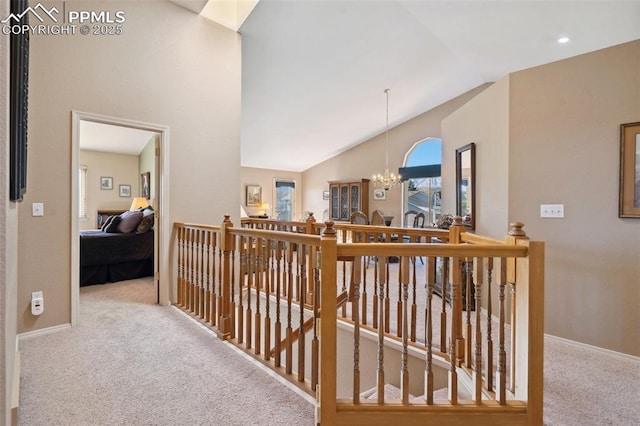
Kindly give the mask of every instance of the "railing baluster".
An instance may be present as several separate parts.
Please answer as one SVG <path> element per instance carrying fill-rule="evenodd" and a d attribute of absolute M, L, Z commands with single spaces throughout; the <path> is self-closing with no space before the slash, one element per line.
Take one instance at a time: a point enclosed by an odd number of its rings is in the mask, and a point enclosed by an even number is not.
<path fill-rule="evenodd" d="M 443 353 L 447 353 L 447 316 L 446 307 L 447 291 L 449 279 L 449 257 L 443 257 L 442 260 L 441 294 L 442 296 L 441 306 L 440 321 L 440 349 Z"/>
<path fill-rule="evenodd" d="M 510 341 L 511 345 L 510 358 L 509 389 L 511 392 L 515 392 L 516 370 L 516 329 L 514 325 L 516 324 L 516 288 L 515 290 L 516 282 L 510 282 L 509 286 L 511 297 L 511 301 L 510 305 L 511 309 L 511 314 Z"/>
<path fill-rule="evenodd" d="M 238 344 L 242 344 L 244 341 L 244 313 L 243 290 L 246 286 L 248 278 L 250 272 L 248 255 L 247 251 L 249 242 L 249 237 L 240 237 L 238 238 L 240 249 L 240 262 L 241 266 L 239 283 L 240 283 L 238 295 L 237 320 L 237 324 L 236 328 L 237 332 L 237 338 Z"/>
<path fill-rule="evenodd" d="M 318 249 L 315 245 L 310 248 L 310 265 L 313 269 L 313 286 L 314 290 L 313 295 L 313 333 L 311 355 L 312 364 L 311 369 L 311 387 L 315 392 L 319 379 L 320 355 L 319 351 L 320 345 L 318 333 L 319 323 L 318 324 L 320 309 L 319 303 L 320 299 L 319 293 L 321 289 L 320 284 L 320 269 L 318 263 Z"/>
<path fill-rule="evenodd" d="M 433 325 L 432 320 L 432 299 L 434 282 L 428 279 L 427 284 L 427 293 L 426 298 L 427 298 L 425 310 L 426 324 L 425 330 L 426 334 L 425 338 L 426 346 L 426 356 L 425 379 L 424 381 L 425 385 L 424 396 L 428 405 L 433 405 L 434 378 L 433 374 L 432 355 L 432 329 Z M 426 262 L 435 262 L 435 258 L 430 257 Z M 435 280 L 435 275 L 433 277 Z"/>
<path fill-rule="evenodd" d="M 359 363 L 360 359 L 360 332 L 359 309 L 360 287 L 361 265 L 362 259 L 356 256 L 353 262 L 354 266 L 353 273 L 354 277 L 353 288 L 352 318 L 354 322 L 354 332 L 353 339 L 354 343 L 353 358 L 353 404 L 360 404 L 360 367 Z"/>
<path fill-rule="evenodd" d="M 491 286 L 493 278 L 493 267 L 494 261 L 492 257 L 485 258 L 485 263 L 487 271 L 487 318 L 486 322 L 487 326 L 487 348 L 486 375 L 487 391 L 493 391 L 494 386 L 493 382 L 494 378 L 493 351 L 492 328 L 492 288 Z"/>
<path fill-rule="evenodd" d="M 360 321 L 363 325 L 367 325 L 367 313 L 368 315 L 367 308 L 368 299 L 367 292 L 367 271 L 370 261 L 370 257 L 367 257 L 367 263 L 363 269 L 362 276 L 362 290 L 359 295 L 361 302 L 360 317 Z"/>
<path fill-rule="evenodd" d="M 206 283 L 205 276 L 205 258 L 204 260 L 206 247 L 205 246 L 206 232 L 205 230 L 201 230 L 200 241 L 200 274 L 199 297 L 199 303 L 198 305 L 199 317 L 204 320 L 206 318 L 205 307 L 205 287 Z"/>
<path fill-rule="evenodd" d="M 299 319 L 298 342 L 298 382 L 304 382 L 305 378 L 305 352 L 306 348 L 304 324 L 304 301 L 306 293 L 306 281 L 307 277 L 306 270 L 306 246 L 298 243 L 299 284 L 298 289 L 299 287 L 298 294 L 300 295 L 299 302 Z"/>
<path fill-rule="evenodd" d="M 384 298 L 385 296 L 385 285 L 388 278 L 386 265 L 387 265 L 388 258 L 384 257 L 379 258 L 380 265 L 379 288 L 378 292 L 379 302 L 379 315 L 378 322 L 380 325 L 378 328 L 377 356 L 377 398 L 378 404 L 384 404 L 384 388 L 385 384 L 384 371 L 384 330 L 382 326 L 385 321 L 385 308 Z"/>
<path fill-rule="evenodd" d="M 248 258 L 249 272 L 247 278 L 247 282 L 246 291 L 247 297 L 245 317 L 246 317 L 245 330 L 245 347 L 247 350 L 252 348 L 252 323 L 253 313 L 251 305 L 251 293 L 256 274 L 256 256 L 255 252 L 257 243 L 254 238 L 249 238 L 248 243 Z"/>
<path fill-rule="evenodd" d="M 281 367 L 281 342 L 282 338 L 281 333 L 281 311 L 280 307 L 281 301 L 282 272 L 281 268 L 282 260 L 282 242 L 277 240 L 275 258 L 276 264 L 276 321 L 274 327 L 275 350 L 274 355 L 274 363 L 276 367 Z"/>
<path fill-rule="evenodd" d="M 235 260 L 236 252 L 235 250 L 231 252 L 231 272 L 230 277 L 231 281 L 230 290 L 230 310 L 231 314 L 229 319 L 230 323 L 230 336 L 232 339 L 236 337 L 236 316 L 232 314 L 236 311 L 236 297 L 235 293 L 236 283 L 236 269 Z M 222 313 L 222 278 L 221 276 L 218 282 L 218 288 L 217 295 L 219 301 L 218 305 L 220 310 L 216 311 Z M 220 276 L 222 274 L 222 248 L 218 249 L 219 255 L 219 266 Z M 218 316 L 216 312 L 215 318 L 216 322 L 218 322 Z M 240 279 L 237 279 L 238 283 L 242 283 Z"/>
<path fill-rule="evenodd" d="M 372 302 L 373 302 L 372 311 L 372 325 L 374 329 L 378 329 L 379 322 L 379 310 L 381 306 L 379 296 L 379 283 L 380 281 L 379 276 L 380 258 L 379 256 L 374 265 L 374 281 L 373 286 L 374 292 Z"/>
<path fill-rule="evenodd" d="M 482 324 L 481 311 L 481 295 L 483 275 L 483 258 L 473 258 L 473 277 L 475 300 L 475 339 L 474 366 L 472 376 L 474 384 L 473 393 L 473 398 L 477 405 L 482 402 L 482 387 L 483 383 L 482 370 L 482 335 L 481 328 Z M 470 293 L 467 293 L 469 297 L 470 300 Z"/>
<path fill-rule="evenodd" d="M 211 270 L 211 258 L 212 236 L 214 235 L 212 231 L 205 231 L 205 253 L 206 261 L 203 266 L 205 271 L 204 276 L 205 285 L 204 286 L 205 290 L 204 297 L 204 321 L 209 324 L 212 324 L 212 293 Z"/>
<path fill-rule="evenodd" d="M 409 274 L 409 269 L 410 257 L 404 256 L 400 258 L 399 270 L 400 269 L 401 281 L 402 317 L 401 325 L 402 323 L 402 341 L 401 364 L 401 387 L 402 403 L 406 405 L 409 403 L 409 382 L 408 359 L 408 296 Z M 400 323 L 397 327 L 400 328 Z"/>
<path fill-rule="evenodd" d="M 264 282 L 263 282 L 265 273 L 264 268 L 264 249 L 265 241 L 261 238 L 256 239 L 256 263 L 255 294 L 256 302 L 255 301 L 256 310 L 254 316 L 254 354 L 259 355 L 261 348 L 261 337 L 262 339 L 261 330 L 261 297 L 262 299 L 261 291 L 264 286 Z"/>
<path fill-rule="evenodd" d="M 499 328 L 498 332 L 499 336 L 498 353 L 498 364 L 496 377 L 497 381 L 496 396 L 500 405 L 506 405 L 506 364 L 505 341 L 505 297 L 506 275 L 506 259 L 501 257 L 500 262 L 499 302 Z"/>
<path fill-rule="evenodd" d="M 385 286 L 384 311 L 383 309 L 384 315 L 384 331 L 389 334 L 390 330 L 390 320 L 391 316 L 390 305 L 390 281 L 389 276 L 390 278 L 389 270 L 390 266 L 390 259 L 388 256 L 385 260 Z"/>
<path fill-rule="evenodd" d="M 293 255 L 293 243 L 288 243 L 287 246 L 287 318 L 286 339 L 287 343 L 286 348 L 286 373 L 291 375 L 292 371 L 293 344 L 292 315 L 292 304 L 293 282 L 293 273 L 292 269 Z"/>
<path fill-rule="evenodd" d="M 417 305 L 416 301 L 417 295 L 417 270 L 416 259 L 414 256 L 413 260 L 412 277 L 412 283 L 413 287 L 411 311 L 411 323 L 410 338 L 412 342 L 416 342 L 417 336 L 416 337 L 417 329 Z"/>
<path fill-rule="evenodd" d="M 267 270 L 265 274 L 265 319 L 263 328 L 264 342 L 264 358 L 266 361 L 270 360 L 271 354 L 271 322 L 270 303 L 270 299 L 272 292 L 273 270 L 273 264 L 272 247 L 273 241 L 269 239 L 266 240 L 265 254 L 266 258 L 264 264 Z"/>
<path fill-rule="evenodd" d="M 183 306 L 183 294 L 182 294 L 184 283 L 183 273 L 184 273 L 183 255 L 184 251 L 184 234 L 185 230 L 184 226 L 179 226 L 177 234 L 177 258 L 178 262 L 177 271 L 177 305 L 181 307 Z"/>
<path fill-rule="evenodd" d="M 472 281 L 471 277 L 472 267 L 472 258 L 466 258 L 462 264 L 463 266 L 461 269 L 464 280 L 462 284 L 466 295 L 464 302 L 466 313 L 465 345 L 465 363 L 467 368 L 472 368 L 472 336 L 471 313 L 471 301 Z"/>

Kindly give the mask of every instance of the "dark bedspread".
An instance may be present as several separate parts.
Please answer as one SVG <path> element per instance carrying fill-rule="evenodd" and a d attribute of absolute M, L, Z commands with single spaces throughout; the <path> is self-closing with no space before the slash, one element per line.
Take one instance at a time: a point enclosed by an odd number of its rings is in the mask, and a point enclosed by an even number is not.
<path fill-rule="evenodd" d="M 136 278 L 153 274 L 154 236 L 153 230 L 144 234 L 126 233 L 106 233 L 99 230 L 80 231 L 80 286 L 93 284 L 118 281 Z"/>

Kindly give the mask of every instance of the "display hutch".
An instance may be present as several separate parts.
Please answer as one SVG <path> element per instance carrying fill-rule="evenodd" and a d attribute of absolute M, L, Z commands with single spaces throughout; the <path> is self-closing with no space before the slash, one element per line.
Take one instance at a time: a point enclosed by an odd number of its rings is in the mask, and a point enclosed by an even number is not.
<path fill-rule="evenodd" d="M 339 181 L 329 181 L 329 189 L 330 193 L 329 202 L 329 216 L 331 220 L 338 221 L 349 221 L 351 213 L 355 211 L 361 211 L 369 216 L 369 179 L 359 179 L 361 180 Z"/>

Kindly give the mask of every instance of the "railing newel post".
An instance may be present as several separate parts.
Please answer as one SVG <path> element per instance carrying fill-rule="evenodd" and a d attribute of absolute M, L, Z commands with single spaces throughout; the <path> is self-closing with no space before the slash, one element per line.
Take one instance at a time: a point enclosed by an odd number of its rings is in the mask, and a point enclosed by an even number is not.
<path fill-rule="evenodd" d="M 337 340 L 336 336 L 337 324 L 337 284 L 336 280 L 337 268 L 337 244 L 336 231 L 332 221 L 327 221 L 321 235 L 321 256 L 320 261 L 321 272 L 320 305 L 322 309 L 320 325 L 320 382 L 318 407 L 316 413 L 316 423 L 331 425 L 336 423 L 337 411 L 337 384 Z"/>
<path fill-rule="evenodd" d="M 231 272 L 232 268 L 231 261 L 231 253 L 234 249 L 234 239 L 230 232 L 233 227 L 229 214 L 225 214 L 224 219 L 221 225 L 221 248 L 223 252 L 221 292 L 221 305 L 219 314 L 218 329 L 218 334 L 221 339 L 227 340 L 231 334 L 231 322 L 232 312 L 230 311 L 231 303 Z"/>

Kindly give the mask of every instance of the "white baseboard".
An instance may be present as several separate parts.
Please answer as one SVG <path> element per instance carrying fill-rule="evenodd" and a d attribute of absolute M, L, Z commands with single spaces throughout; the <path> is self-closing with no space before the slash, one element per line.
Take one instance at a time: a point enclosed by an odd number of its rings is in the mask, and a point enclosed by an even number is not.
<path fill-rule="evenodd" d="M 71 328 L 71 323 L 66 323 L 68 324 L 63 324 L 51 327 L 36 330 L 27 332 L 21 333 L 17 336 L 18 341 L 31 338 L 54 333 L 69 329 Z"/>
<path fill-rule="evenodd" d="M 569 345 L 574 347 L 591 350 L 600 353 L 604 355 L 611 356 L 633 361 L 640 362 L 640 357 L 624 353 L 619 352 L 596 346 L 552 335 L 545 333 L 544 335 L 545 339 L 549 339 L 557 342 Z M 498 322 L 499 318 L 492 314 L 492 319 L 494 322 Z M 483 306 L 480 311 L 486 316 L 487 312 Z M 510 324 L 505 324 L 505 328 L 508 330 L 510 328 Z"/>
<path fill-rule="evenodd" d="M 584 343 L 578 342 L 556 336 L 545 334 L 545 338 L 558 342 L 579 348 L 595 351 L 608 356 L 612 356 L 620 358 L 637 362 L 640 362 L 640 357 L 634 356 L 629 354 L 618 352 L 604 348 L 591 345 Z"/>

